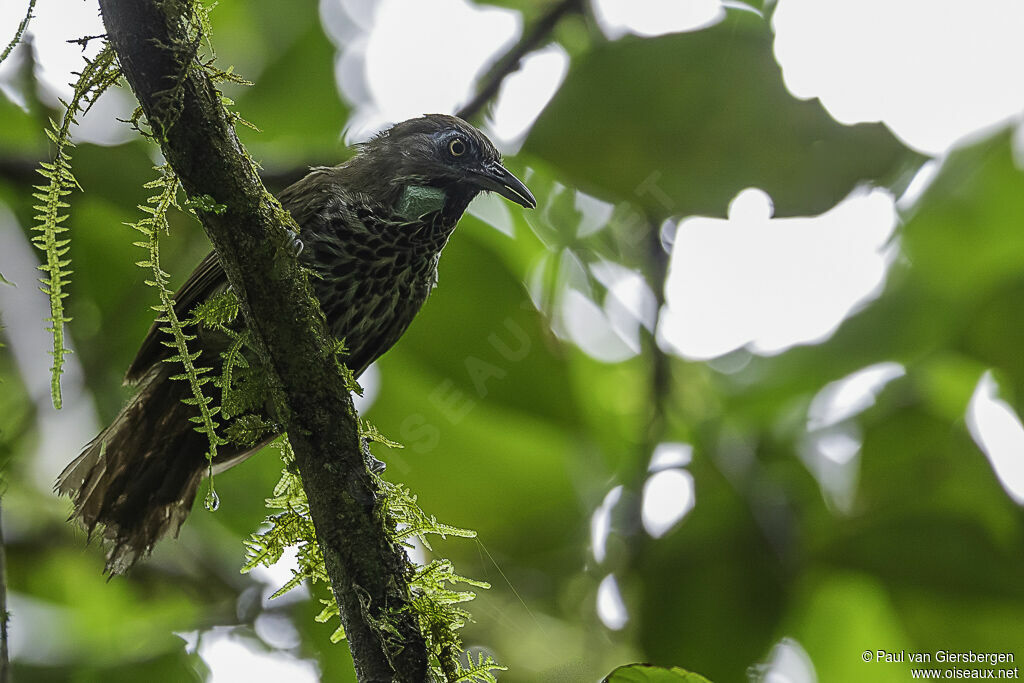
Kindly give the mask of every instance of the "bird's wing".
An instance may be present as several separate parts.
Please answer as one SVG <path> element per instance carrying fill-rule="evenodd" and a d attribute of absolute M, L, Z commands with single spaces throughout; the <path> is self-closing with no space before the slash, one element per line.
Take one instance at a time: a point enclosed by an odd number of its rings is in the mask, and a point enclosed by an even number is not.
<path fill-rule="evenodd" d="M 212 295 L 226 284 L 226 276 L 215 252 L 211 252 L 200 263 L 174 296 L 175 303 L 174 310 L 180 320 L 186 319 L 195 305 Z M 125 379 L 126 384 L 135 384 L 144 378 L 152 366 L 171 355 L 171 349 L 160 342 L 165 333 L 160 330 L 160 325 L 154 322 L 126 374 Z"/>
<path fill-rule="evenodd" d="M 300 226 L 314 219 L 325 202 L 335 197 L 336 192 L 316 191 L 318 185 L 328 186 L 336 182 L 338 167 L 314 167 L 308 175 L 283 191 L 279 196 L 284 208 L 290 212 Z M 227 285 L 226 275 L 214 252 L 211 252 L 197 267 L 175 295 L 175 311 L 180 320 L 186 319 L 195 305 L 215 294 Z M 153 366 L 172 354 L 172 350 L 162 343 L 160 327 L 154 322 L 125 376 L 125 384 L 135 384 L 142 380 Z"/>

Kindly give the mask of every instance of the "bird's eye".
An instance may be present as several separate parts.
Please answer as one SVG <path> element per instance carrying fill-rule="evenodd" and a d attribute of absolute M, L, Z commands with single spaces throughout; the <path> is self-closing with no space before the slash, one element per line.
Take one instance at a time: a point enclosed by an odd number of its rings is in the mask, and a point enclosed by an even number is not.
<path fill-rule="evenodd" d="M 459 157 L 465 154 L 467 150 L 466 143 L 460 138 L 453 138 L 448 145 L 448 150 L 453 157 Z"/>

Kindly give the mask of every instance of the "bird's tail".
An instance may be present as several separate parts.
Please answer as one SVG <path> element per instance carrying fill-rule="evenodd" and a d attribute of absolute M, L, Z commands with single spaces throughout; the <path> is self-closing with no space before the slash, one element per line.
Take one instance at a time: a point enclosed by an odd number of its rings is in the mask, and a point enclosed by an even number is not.
<path fill-rule="evenodd" d="M 58 493 L 69 496 L 74 503 L 73 519 L 77 518 L 92 535 L 98 525 L 102 528 L 102 537 L 111 543 L 105 570 L 111 574 L 122 573 L 151 551 L 156 541 L 170 533 L 176 535 L 190 510 L 200 483 L 208 468 L 206 457 L 208 437 L 194 430 L 195 407 L 181 402 L 189 395 L 189 383 L 170 379 L 174 369 L 164 363 L 144 383 L 142 389 L 122 410 L 109 427 L 99 434 L 59 476 L 55 488 Z"/>

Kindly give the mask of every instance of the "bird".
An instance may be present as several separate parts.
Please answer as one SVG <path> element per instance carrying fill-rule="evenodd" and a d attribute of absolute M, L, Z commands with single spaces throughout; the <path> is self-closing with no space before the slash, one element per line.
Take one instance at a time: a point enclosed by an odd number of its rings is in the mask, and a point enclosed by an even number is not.
<path fill-rule="evenodd" d="M 299 225 L 296 248 L 333 336 L 348 348 L 344 361 L 355 377 L 395 344 L 409 326 L 438 282 L 438 258 L 471 200 L 481 192 L 493 192 L 530 210 L 538 204 L 527 186 L 506 169 L 494 144 L 478 129 L 454 115 L 430 114 L 396 124 L 357 146 L 353 157 L 338 166 L 312 168 L 306 176 L 281 192 L 278 198 Z M 54 489 L 74 502 L 71 517 L 85 527 L 91 538 L 98 527 L 108 548 L 105 571 L 112 575 L 126 572 L 164 536 L 177 535 L 192 506 L 202 478 L 240 463 L 278 436 L 272 433 L 253 445 L 222 445 L 212 470 L 207 459 L 208 436 L 194 431 L 197 408 L 182 401 L 193 396 L 188 382 L 171 379 L 182 371 L 179 363 L 165 362 L 173 355 L 157 322 L 153 324 L 127 371 L 124 382 L 139 388 L 107 428 L 100 432 L 60 474 Z M 195 307 L 228 290 L 227 275 L 213 251 L 198 266 L 174 296 L 177 318 L 187 320 Z M 197 363 L 219 373 L 224 363 L 221 353 L 229 343 L 225 333 L 201 328 L 197 334 L 201 350 Z"/>

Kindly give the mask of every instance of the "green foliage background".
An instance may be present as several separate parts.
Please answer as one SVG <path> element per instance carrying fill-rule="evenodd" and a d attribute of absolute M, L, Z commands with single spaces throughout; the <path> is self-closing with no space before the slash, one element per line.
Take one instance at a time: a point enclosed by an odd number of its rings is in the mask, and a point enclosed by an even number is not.
<path fill-rule="evenodd" d="M 1024 177 L 1011 155 L 1009 135 L 1001 132 L 954 153 L 897 230 L 902 251 L 880 299 L 850 318 L 829 341 L 754 360 L 736 375 L 660 354 L 648 338 L 639 358 L 603 364 L 557 338 L 528 297 L 524 282 L 543 258 L 570 252 L 586 264 L 605 257 L 644 272 L 655 291 L 663 266 L 649 255 L 647 229 L 669 216 L 722 215 L 738 190 L 757 185 L 772 194 L 778 215 L 811 215 L 826 210 L 864 181 L 901 191 L 921 160 L 880 125 L 840 126 L 815 102 L 798 102 L 783 89 L 766 22 L 751 12 L 733 12 L 724 23 L 695 33 L 608 42 L 578 17 L 554 34 L 572 54 L 570 74 L 510 165 L 527 176 L 542 206 L 530 219 L 513 210 L 514 239 L 467 215 L 442 258 L 440 286 L 404 339 L 380 361 L 382 389 L 367 418 L 407 449 L 376 453 L 390 463 L 387 475 L 410 486 L 425 509 L 443 521 L 477 530 L 480 541 L 440 540 L 434 545 L 462 574 L 491 582 L 472 605 L 466 644 L 481 646 L 510 668 L 501 681 L 595 680 L 630 660 L 682 666 L 717 681 L 738 681 L 786 635 L 802 643 L 823 681 L 906 681 L 907 670 L 897 665 L 865 669 L 864 649 L 1015 651 L 1024 657 L 1024 519 L 967 433 L 965 407 L 983 370 L 994 368 L 1004 398 L 1019 408 L 1024 388 L 1024 324 L 1018 310 L 1024 294 Z M 15 663 L 19 681 L 182 681 L 200 677 L 204 665 L 173 634 L 231 624 L 257 647 L 271 648 L 254 634 L 261 584 L 240 572 L 244 539 L 259 524 L 281 468 L 277 457 L 264 453 L 216 480 L 222 508 L 213 515 L 197 507 L 177 543 L 166 543 L 130 576 L 105 583 L 100 552 L 63 521 L 68 506 L 31 482 L 27 459 L 40 439 L 24 381 L 5 348 L 0 351 L 0 429 L 5 466 L 10 590 L 60 611 L 63 632 L 49 663 Z M 73 172 L 85 191 L 72 195 L 70 333 L 102 421 L 109 420 L 127 397 L 118 382 L 153 317 L 129 228 L 152 175 L 150 149 L 139 140 L 110 148 L 76 146 Z M 350 112 L 333 83 L 334 46 L 323 36 L 314 1 L 222 3 L 213 14 L 218 56 L 256 84 L 229 92 L 241 114 L 265 131 L 239 133 L 268 173 L 343 159 L 338 133 Z M 884 360 L 907 368 L 856 421 L 865 437 L 857 496 L 849 515 L 832 511 L 798 455 L 810 400 L 823 385 Z M 640 494 L 653 446 L 662 440 L 693 443 L 697 506 L 672 533 L 653 541 L 638 526 Z M 316 659 L 325 681 L 353 680 L 346 647 L 329 644 L 333 628 L 316 622 L 321 585 L 310 600 L 268 608 L 291 619 L 302 636 L 295 654 Z M 0 157 L 49 159 L 44 105 L 31 101 L 28 113 L 0 96 Z M 209 248 L 198 225 L 176 214 L 160 255 L 176 286 Z M 646 215 L 638 242 L 635 221 L 619 220 L 588 238 L 576 235 L 579 218 L 560 182 L 619 204 L 616 217 Z M 611 487 L 624 484 L 605 563 L 596 564 L 590 550 L 589 517 Z M 611 571 L 617 576 L 631 617 L 624 631 L 609 632 L 595 616 L 596 585 Z M 23 181 L 0 174 L 0 198 L 30 232 L 33 199 Z M 530 346 L 522 359 L 501 356 L 491 340 L 523 330 Z M 635 191 L 654 170 L 670 202 Z M 532 18 L 539 10 L 532 2 L 504 2 Z M 478 360 L 501 370 L 481 384 Z M 728 467 L 738 449 L 749 455 L 742 471 Z M 19 282 L 19 296 L 40 296 L 31 282 Z M 559 286 L 557 268 L 543 270 L 550 288 Z"/>

